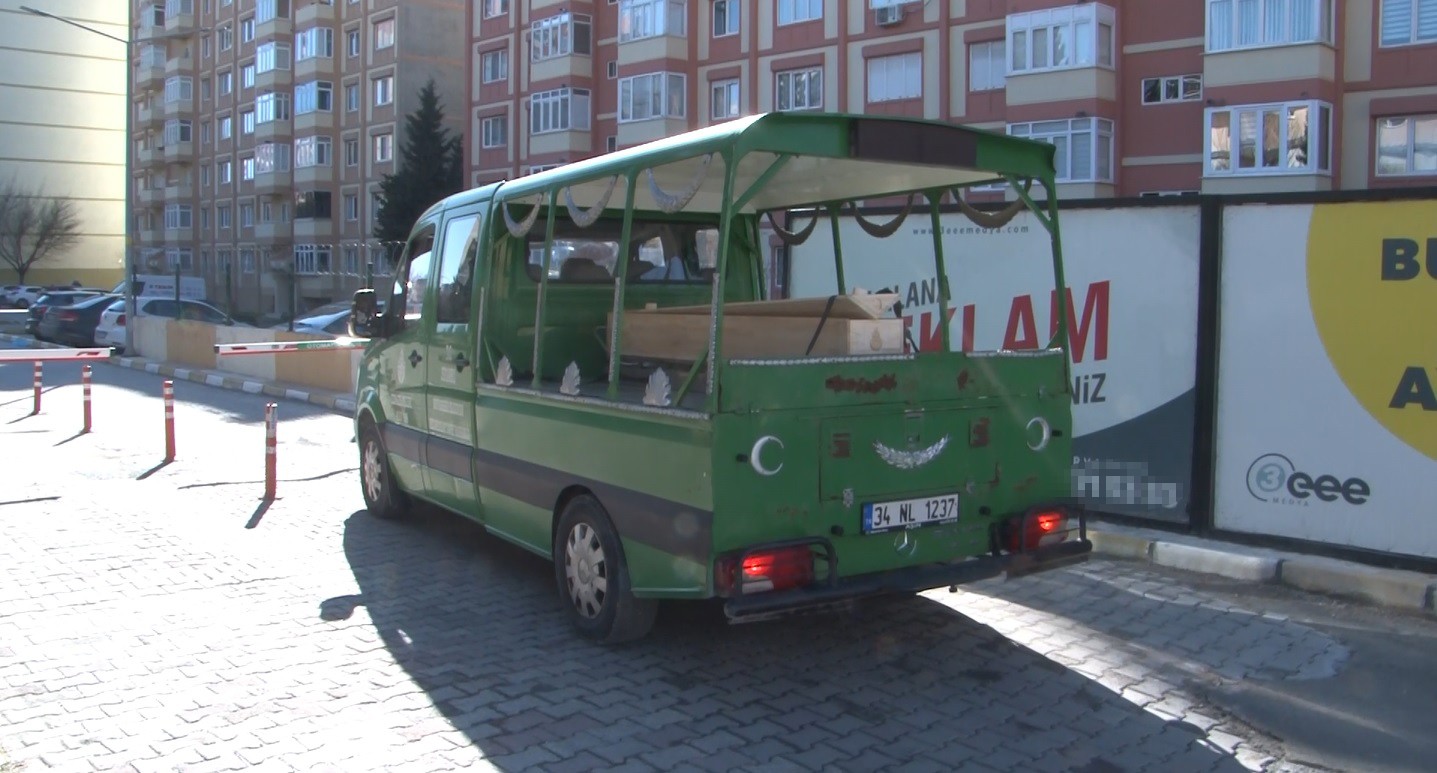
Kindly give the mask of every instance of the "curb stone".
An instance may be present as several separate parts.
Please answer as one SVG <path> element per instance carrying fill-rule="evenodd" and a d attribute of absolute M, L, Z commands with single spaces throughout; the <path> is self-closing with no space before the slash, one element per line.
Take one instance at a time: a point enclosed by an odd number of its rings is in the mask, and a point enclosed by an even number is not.
<path fill-rule="evenodd" d="M 1437 575 L 1382 568 L 1335 559 L 1275 551 L 1151 529 L 1101 522 L 1090 526 L 1089 533 L 1096 554 L 1250 582 L 1279 584 L 1305 591 L 1352 599 L 1380 606 L 1422 612 L 1437 618 Z M 158 363 L 136 357 L 111 356 L 110 364 L 223 388 L 313 404 L 344 415 L 352 415 L 356 405 L 354 395 L 302 389 L 226 373 Z M 29 348 L 67 348 L 19 336 L 0 333 L 0 343 Z"/>

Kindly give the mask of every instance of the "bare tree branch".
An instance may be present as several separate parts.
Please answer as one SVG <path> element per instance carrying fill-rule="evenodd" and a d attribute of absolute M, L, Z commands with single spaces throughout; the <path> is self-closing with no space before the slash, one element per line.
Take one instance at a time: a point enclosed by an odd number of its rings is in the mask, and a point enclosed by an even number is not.
<path fill-rule="evenodd" d="M 14 269 L 23 285 L 27 273 L 32 267 L 57 257 L 75 246 L 80 240 L 81 221 L 75 203 L 70 198 L 45 196 L 42 188 L 25 188 L 13 179 L 0 186 L 0 260 Z"/>

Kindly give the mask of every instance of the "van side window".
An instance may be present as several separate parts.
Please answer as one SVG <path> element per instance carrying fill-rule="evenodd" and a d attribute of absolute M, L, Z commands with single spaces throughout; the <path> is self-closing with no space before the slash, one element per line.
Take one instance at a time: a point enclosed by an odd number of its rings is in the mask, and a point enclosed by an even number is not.
<path fill-rule="evenodd" d="M 628 265 L 628 282 L 635 283 L 682 284 L 707 282 L 716 263 L 717 229 L 707 224 L 637 220 L 633 224 Z M 622 223 L 615 221 L 602 221 L 584 229 L 564 222 L 556 230 L 549 272 L 550 282 L 567 283 L 612 284 L 617 266 Z M 526 273 L 534 281 L 539 281 L 542 270 L 545 244 L 542 234 L 530 234 Z"/>
<path fill-rule="evenodd" d="M 395 310 L 403 309 L 404 319 L 408 321 L 417 320 L 421 317 L 425 291 L 429 281 L 434 235 L 433 230 L 427 230 L 412 239 L 406 251 L 408 258 L 396 271 L 393 288 L 387 308 Z"/>
<path fill-rule="evenodd" d="M 473 285 L 474 266 L 477 254 L 477 226 L 480 220 L 476 214 L 453 219 L 445 227 L 440 259 L 437 322 L 467 324 L 469 320 Z"/>

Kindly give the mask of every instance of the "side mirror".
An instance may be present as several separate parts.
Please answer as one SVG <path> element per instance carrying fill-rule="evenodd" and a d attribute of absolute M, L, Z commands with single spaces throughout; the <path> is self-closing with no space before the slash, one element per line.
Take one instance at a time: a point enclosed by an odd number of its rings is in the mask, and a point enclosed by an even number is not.
<path fill-rule="evenodd" d="M 370 338 L 379 337 L 382 333 L 381 315 L 377 312 L 377 302 L 374 289 L 365 288 L 354 292 L 348 324 L 348 332 L 351 337 L 362 338 Z"/>

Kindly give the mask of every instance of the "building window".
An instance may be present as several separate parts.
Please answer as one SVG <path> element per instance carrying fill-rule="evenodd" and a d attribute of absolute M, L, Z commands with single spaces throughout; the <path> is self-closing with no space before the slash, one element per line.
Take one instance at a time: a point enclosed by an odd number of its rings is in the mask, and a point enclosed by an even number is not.
<path fill-rule="evenodd" d="M 192 142 L 193 124 L 188 120 L 169 120 L 165 122 L 164 133 L 164 141 L 167 146 L 182 142 Z"/>
<path fill-rule="evenodd" d="M 193 79 L 187 76 L 177 76 L 168 78 L 165 83 L 164 100 L 166 104 L 181 102 L 193 102 Z"/>
<path fill-rule="evenodd" d="M 256 270 L 256 257 L 254 249 L 244 249 L 240 251 L 241 270 L 245 274 L 253 274 Z"/>
<path fill-rule="evenodd" d="M 775 110 L 800 110 L 821 109 L 823 102 L 823 68 L 809 68 L 776 73 Z"/>
<path fill-rule="evenodd" d="M 357 194 L 351 193 L 346 193 L 343 197 L 344 217 L 347 222 L 356 222 L 359 218 L 359 199 Z"/>
<path fill-rule="evenodd" d="M 878 102 L 917 98 L 922 96 L 922 55 L 919 51 L 901 54 L 867 59 L 867 89 L 869 102 Z"/>
<path fill-rule="evenodd" d="M 253 16 L 251 16 L 240 20 L 240 34 L 241 42 L 250 42 L 254 40 L 255 34 L 255 22 Z"/>
<path fill-rule="evenodd" d="M 622 42 L 666 35 L 682 37 L 686 35 L 686 18 L 685 3 L 681 0 L 620 0 L 619 13 L 619 40 Z"/>
<path fill-rule="evenodd" d="M 294 247 L 295 273 L 301 275 L 313 275 L 330 273 L 332 253 L 330 246 L 324 245 L 301 244 Z"/>
<path fill-rule="evenodd" d="M 487 19 L 507 14 L 509 7 L 509 0 L 483 0 L 483 18 Z"/>
<path fill-rule="evenodd" d="M 395 43 L 395 18 L 389 18 L 374 23 L 373 30 L 373 44 L 376 51 L 392 47 Z"/>
<path fill-rule="evenodd" d="M 276 121 L 284 121 L 290 119 L 290 95 L 280 92 L 266 92 L 256 97 L 255 110 L 255 119 L 257 125 Z"/>
<path fill-rule="evenodd" d="M 996 90 L 1005 88 L 1005 77 L 1007 69 L 1006 56 L 1006 42 L 1002 40 L 971 44 L 969 48 L 970 58 L 970 91 Z"/>
<path fill-rule="evenodd" d="M 1324 42 L 1332 43 L 1332 0 L 1207 0 L 1207 52 L 1214 52 L 1256 47 Z"/>
<path fill-rule="evenodd" d="M 783 25 L 812 20 L 821 19 L 823 14 L 823 0 L 778 0 L 777 7 L 778 24 Z"/>
<path fill-rule="evenodd" d="M 741 113 L 740 96 L 740 83 L 738 79 L 730 79 L 711 83 L 711 120 L 720 120 L 738 117 Z"/>
<path fill-rule="evenodd" d="M 391 104 L 393 100 L 393 75 L 385 75 L 373 79 L 374 106 L 382 106 Z"/>
<path fill-rule="evenodd" d="M 255 77 L 256 75 L 254 63 L 247 63 L 241 66 L 241 80 L 242 88 L 253 88 L 255 85 Z"/>
<path fill-rule="evenodd" d="M 233 72 L 226 70 L 216 74 L 217 85 L 216 90 L 219 95 L 222 96 L 231 94 L 233 89 Z"/>
<path fill-rule="evenodd" d="M 738 34 L 740 30 L 740 4 L 732 0 L 716 0 L 713 4 L 713 37 L 720 37 Z"/>
<path fill-rule="evenodd" d="M 1380 21 L 1380 45 L 1384 47 L 1428 43 L 1437 41 L 1437 0 L 1383 0 Z"/>
<path fill-rule="evenodd" d="M 1142 80 L 1142 104 L 1158 104 L 1172 102 L 1196 101 L 1202 98 L 1202 76 L 1198 74 L 1189 75 L 1146 78 Z"/>
<path fill-rule="evenodd" d="M 345 86 L 346 92 L 346 112 L 358 112 L 360 105 L 360 92 L 358 84 L 348 84 Z"/>
<path fill-rule="evenodd" d="M 218 39 L 217 47 L 220 52 L 229 51 L 233 46 L 233 29 L 231 25 L 226 24 L 218 27 L 216 31 Z"/>
<path fill-rule="evenodd" d="M 327 167 L 332 164 L 332 141 L 330 137 L 324 136 L 313 136 L 296 139 L 294 145 L 294 168 Z"/>
<path fill-rule="evenodd" d="M 359 141 L 355 138 L 347 138 L 344 140 L 345 160 L 346 167 L 354 167 L 359 165 Z"/>
<path fill-rule="evenodd" d="M 642 121 L 657 118 L 684 118 L 686 114 L 685 96 L 686 92 L 685 76 L 675 73 L 653 73 L 619 79 L 619 123 Z"/>
<path fill-rule="evenodd" d="M 275 70 L 289 70 L 291 50 L 287 44 L 269 42 L 260 45 L 256 48 L 254 69 L 258 73 L 263 73 Z"/>
<path fill-rule="evenodd" d="M 217 162 L 216 166 L 217 170 L 217 184 L 230 184 L 233 180 L 232 161 L 227 159 Z"/>
<path fill-rule="evenodd" d="M 1113 30 L 1115 15 L 1113 9 L 1102 4 L 1085 4 L 1010 15 L 1007 19 L 1007 47 L 1010 59 L 1009 74 L 1099 66 L 1112 68 L 1114 43 Z"/>
<path fill-rule="evenodd" d="M 1377 118 L 1377 151 L 1376 174 L 1380 176 L 1429 175 L 1437 174 L 1437 114 L 1430 115 Z"/>
<path fill-rule="evenodd" d="M 591 17 L 566 12 L 533 22 L 530 31 L 531 60 L 535 62 L 572 54 L 591 55 Z"/>
<path fill-rule="evenodd" d="M 1060 182 L 1111 182 L 1113 178 L 1113 122 L 1098 118 L 1081 118 L 1008 125 L 1008 134 L 1048 142 L 1056 147 L 1055 159 L 1056 179 Z"/>
<path fill-rule="evenodd" d="M 508 76 L 508 62 L 507 49 L 484 52 L 481 56 L 481 77 L 483 83 L 490 83 L 507 80 Z"/>
<path fill-rule="evenodd" d="M 1328 172 L 1330 167 L 1330 105 L 1316 100 L 1258 105 L 1243 105 L 1219 108 L 1208 108 L 1205 112 L 1206 127 L 1209 138 L 1205 162 L 1205 176 L 1311 174 Z M 1238 149 L 1235 159 L 1231 148 L 1233 134 L 1237 136 Z"/>
<path fill-rule="evenodd" d="M 361 52 L 361 42 L 360 31 L 358 29 L 346 31 L 346 49 L 348 58 L 354 58 L 359 56 Z"/>
<path fill-rule="evenodd" d="M 505 146 L 507 142 L 507 116 L 484 117 L 481 121 L 481 148 L 493 148 Z"/>
<path fill-rule="evenodd" d="M 190 205 L 176 204 L 170 204 L 165 206 L 164 215 L 164 224 L 165 230 L 173 230 L 190 229 L 192 225 L 192 209 Z"/>
<path fill-rule="evenodd" d="M 289 145 L 276 143 L 261 143 L 256 146 L 254 160 L 256 174 L 267 174 L 290 171 L 291 166 L 291 149 Z"/>
<path fill-rule="evenodd" d="M 241 180 L 250 181 L 254 180 L 256 172 L 256 165 L 254 156 L 241 158 Z M 248 225 L 253 224 L 250 222 L 245 222 L 244 225 Z"/>
<path fill-rule="evenodd" d="M 295 115 L 317 112 L 330 112 L 332 108 L 333 86 L 332 82 L 324 81 L 310 81 L 296 86 L 294 97 Z"/>
<path fill-rule="evenodd" d="M 241 131 L 243 135 L 250 135 L 254 133 L 256 124 L 255 113 L 253 109 L 248 109 L 241 112 L 241 122 L 242 126 Z"/>
<path fill-rule="evenodd" d="M 373 158 L 376 163 L 383 163 L 392 161 L 393 157 L 393 135 L 389 133 L 375 135 L 373 138 Z"/>
<path fill-rule="evenodd" d="M 590 91 L 583 89 L 572 89 L 567 87 L 533 94 L 530 98 L 530 116 L 531 134 L 538 134 L 560 131 L 588 131 L 590 127 Z"/>
<path fill-rule="evenodd" d="M 279 18 L 289 18 L 290 12 L 290 0 L 256 0 L 255 23 L 264 23 Z"/>
<path fill-rule="evenodd" d="M 300 32 L 295 39 L 295 61 L 302 61 L 319 58 L 333 58 L 333 51 L 334 33 L 332 29 L 324 27 L 315 27 Z"/>
<path fill-rule="evenodd" d="M 220 204 L 216 208 L 216 229 L 228 229 L 232 227 L 232 215 L 229 205 Z"/>

